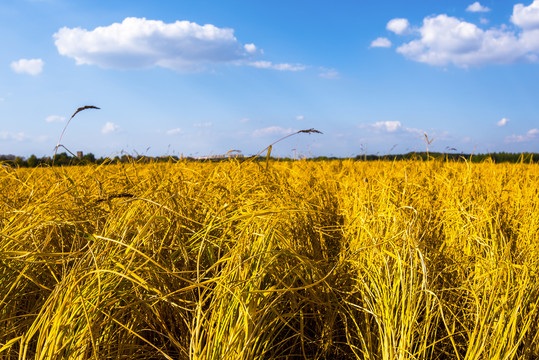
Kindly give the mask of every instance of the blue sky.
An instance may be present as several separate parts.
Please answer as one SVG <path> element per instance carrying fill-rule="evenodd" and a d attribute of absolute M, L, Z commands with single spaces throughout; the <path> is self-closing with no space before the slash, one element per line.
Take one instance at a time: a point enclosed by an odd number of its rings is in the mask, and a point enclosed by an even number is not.
<path fill-rule="evenodd" d="M 316 128 L 325 134 L 297 135 L 277 144 L 272 153 L 281 156 L 353 156 L 366 153 L 392 154 L 426 150 L 425 132 L 432 141 L 428 150 L 471 153 L 539 151 L 539 0 L 523 2 L 485 0 L 480 2 L 447 0 L 427 1 L 219 1 L 215 0 L 139 1 L 0 0 L 0 154 L 50 156 L 70 115 L 81 105 L 95 105 L 102 109 L 82 111 L 71 121 L 61 142 L 67 149 L 104 156 L 131 154 L 199 156 L 224 153 L 234 148 L 253 155 L 280 137 L 301 129 Z"/>

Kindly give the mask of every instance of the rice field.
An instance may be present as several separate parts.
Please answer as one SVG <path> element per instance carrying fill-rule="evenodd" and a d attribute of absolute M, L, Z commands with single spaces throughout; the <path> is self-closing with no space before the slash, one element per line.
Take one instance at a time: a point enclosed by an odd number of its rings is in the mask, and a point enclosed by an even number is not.
<path fill-rule="evenodd" d="M 232 160 L 218 163 L 179 162 L 22 169 L 0 168 L 0 359 L 363 359 L 367 360 L 414 359 L 539 359 L 539 164 L 507 164 L 428 161 L 370 162 L 340 161 L 253 162 Z"/>

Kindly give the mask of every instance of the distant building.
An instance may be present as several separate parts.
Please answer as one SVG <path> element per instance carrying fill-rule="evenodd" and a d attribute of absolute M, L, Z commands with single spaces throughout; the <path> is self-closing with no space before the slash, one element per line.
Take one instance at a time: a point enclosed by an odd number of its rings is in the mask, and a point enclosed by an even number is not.
<path fill-rule="evenodd" d="M 83 157 L 83 151 L 77 151 L 77 157 L 78 159 L 82 159 Z"/>

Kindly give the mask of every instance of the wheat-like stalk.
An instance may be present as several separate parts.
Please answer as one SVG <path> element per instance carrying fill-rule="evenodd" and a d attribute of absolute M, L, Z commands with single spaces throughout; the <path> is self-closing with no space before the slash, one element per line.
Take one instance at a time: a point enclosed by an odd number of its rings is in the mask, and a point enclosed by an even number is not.
<path fill-rule="evenodd" d="M 99 107 L 91 105 L 87 105 L 85 106 L 79 107 L 73 114 L 68 121 L 65 126 L 59 138 L 57 145 L 55 146 L 53 159 L 52 161 L 52 165 L 54 165 L 54 161 L 57 154 L 58 149 L 61 145 L 61 140 L 68 126 L 71 121 L 75 116 L 77 114 L 81 111 L 89 109 L 100 109 Z"/>
<path fill-rule="evenodd" d="M 258 153 L 251 158 L 256 158 L 265 151 L 268 150 L 267 158 L 269 159 L 272 147 L 279 142 L 297 134 L 305 133 L 308 134 L 323 134 L 322 132 L 313 128 L 310 129 L 300 130 L 287 135 L 277 140 L 269 145 L 263 149 Z"/>

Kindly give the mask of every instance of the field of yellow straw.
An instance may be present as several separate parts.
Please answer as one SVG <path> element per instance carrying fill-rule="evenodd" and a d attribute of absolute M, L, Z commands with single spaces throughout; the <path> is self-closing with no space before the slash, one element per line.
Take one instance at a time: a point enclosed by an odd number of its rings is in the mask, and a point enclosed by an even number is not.
<path fill-rule="evenodd" d="M 374 162 L 336 161 L 256 162 L 230 160 L 217 163 L 178 162 L 22 169 L 0 168 L 0 359 L 384 359 L 539 359 L 539 164 L 507 164 L 428 161 Z"/>

